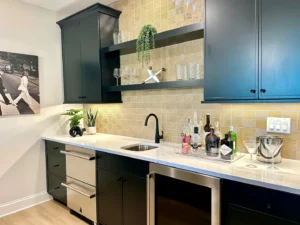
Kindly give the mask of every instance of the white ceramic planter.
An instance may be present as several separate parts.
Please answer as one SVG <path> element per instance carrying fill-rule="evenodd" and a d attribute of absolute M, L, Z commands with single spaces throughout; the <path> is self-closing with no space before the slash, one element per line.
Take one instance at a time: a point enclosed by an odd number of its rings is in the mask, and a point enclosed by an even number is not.
<path fill-rule="evenodd" d="M 91 135 L 92 135 L 96 134 L 96 127 L 87 127 L 87 133 Z"/>

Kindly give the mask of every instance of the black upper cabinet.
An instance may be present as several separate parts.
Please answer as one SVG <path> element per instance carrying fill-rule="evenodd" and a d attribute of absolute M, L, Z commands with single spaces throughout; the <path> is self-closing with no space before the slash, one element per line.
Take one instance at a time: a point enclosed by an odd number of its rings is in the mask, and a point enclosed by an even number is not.
<path fill-rule="evenodd" d="M 296 98 L 300 99 L 300 91 L 299 87 L 300 83 L 300 66 L 299 62 L 300 48 L 300 25 L 299 21 L 300 15 L 300 0 L 261 0 L 261 61 L 262 61 L 260 90 L 266 90 L 260 93 L 260 98 L 264 99 L 281 98 L 291 99 Z"/>
<path fill-rule="evenodd" d="M 236 99 L 253 99 L 257 98 L 257 74 L 258 70 L 257 65 L 258 56 L 257 47 L 258 34 L 257 13 L 257 0 L 207 0 L 206 5 L 205 47 L 205 100 Z"/>
<path fill-rule="evenodd" d="M 287 101 L 300 101 L 299 79 L 300 69 L 298 57 L 300 53 L 300 1 L 294 0 L 206 0 L 205 54 L 205 101 L 210 102 L 245 102 L 253 100 L 262 101 L 272 101 L 276 100 Z"/>
<path fill-rule="evenodd" d="M 112 76 L 114 68 L 119 66 L 119 60 L 109 64 L 100 49 L 112 44 L 113 44 L 113 32 L 118 31 L 118 19 L 121 12 L 100 4 L 96 4 L 63 20 L 58 22 L 62 30 L 63 67 L 64 75 L 64 87 L 65 103 L 108 103 L 121 102 L 121 93 L 107 93 L 103 91 L 103 87 L 115 84 L 115 78 Z"/>

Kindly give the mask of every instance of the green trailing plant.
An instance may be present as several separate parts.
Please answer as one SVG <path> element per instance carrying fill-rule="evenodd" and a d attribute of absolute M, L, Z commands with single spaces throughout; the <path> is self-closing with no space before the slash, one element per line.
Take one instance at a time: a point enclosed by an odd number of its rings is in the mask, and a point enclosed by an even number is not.
<path fill-rule="evenodd" d="M 142 66 L 149 63 L 151 58 L 150 51 L 151 49 L 155 48 L 155 35 L 157 34 L 157 30 L 153 26 L 149 24 L 150 25 L 144 25 L 141 30 L 137 40 L 136 46 L 137 54 L 137 59 L 139 63 L 142 63 Z"/>
<path fill-rule="evenodd" d="M 91 108 L 89 108 L 86 114 L 87 116 L 87 126 L 90 127 L 95 127 L 96 120 L 97 118 L 98 112 L 97 110 L 95 114 L 94 115 Z"/>
<path fill-rule="evenodd" d="M 84 110 L 80 109 L 69 109 L 71 110 L 67 110 L 61 115 L 65 115 L 70 117 L 69 122 L 70 120 L 70 128 L 72 128 L 79 125 L 80 124 L 80 120 L 84 118 L 84 116 L 82 112 Z"/>

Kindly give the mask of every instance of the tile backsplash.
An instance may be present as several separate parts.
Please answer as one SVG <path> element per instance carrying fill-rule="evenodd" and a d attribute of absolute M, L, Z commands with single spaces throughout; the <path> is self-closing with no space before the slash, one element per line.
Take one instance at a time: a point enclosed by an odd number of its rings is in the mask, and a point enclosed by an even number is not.
<path fill-rule="evenodd" d="M 300 104 L 291 103 L 287 104 L 280 103 L 268 104 L 201 104 L 203 97 L 203 88 L 191 88 L 189 89 L 172 89 L 122 92 L 123 104 L 91 105 L 85 105 L 85 108 L 91 107 L 95 110 L 99 110 L 99 117 L 97 121 L 97 131 L 103 133 L 122 135 L 141 138 L 154 139 L 155 129 L 155 120 L 151 118 L 147 127 L 143 126 L 146 116 L 150 113 L 154 113 L 158 116 L 160 123 L 160 130 L 164 130 L 164 141 L 171 142 L 180 142 L 180 136 L 183 125 L 187 122 L 187 118 L 192 116 L 195 110 L 205 123 L 205 113 L 211 113 L 211 122 L 220 121 L 222 134 L 228 131 L 230 125 L 233 125 L 237 134 L 238 150 L 245 151 L 243 140 L 248 137 L 266 135 L 266 117 L 288 117 L 292 119 L 291 135 L 283 135 L 284 143 L 282 154 L 284 158 L 296 159 L 300 160 Z M 204 1 L 200 0 L 197 6 L 203 8 L 198 10 L 198 15 L 193 15 L 191 7 L 187 9 L 175 0 L 120 0 L 110 6 L 122 11 L 120 19 L 120 31 L 130 39 L 135 39 L 144 24 L 153 24 L 159 32 L 194 23 L 199 18 L 203 20 L 203 9 Z M 152 50 L 152 59 L 150 63 L 154 70 L 158 70 L 163 67 L 168 70 L 161 77 L 162 82 L 176 80 L 176 74 L 175 67 L 176 63 L 187 64 L 192 61 L 200 64 L 203 72 L 203 51 L 204 43 L 201 39 L 158 49 Z M 128 83 L 139 83 L 147 77 L 146 67 L 142 68 L 136 61 L 136 54 L 121 56 L 121 69 L 126 67 L 133 68 L 138 68 L 141 73 L 140 77 L 130 79 Z M 193 0 L 192 3 L 198 2 Z"/>

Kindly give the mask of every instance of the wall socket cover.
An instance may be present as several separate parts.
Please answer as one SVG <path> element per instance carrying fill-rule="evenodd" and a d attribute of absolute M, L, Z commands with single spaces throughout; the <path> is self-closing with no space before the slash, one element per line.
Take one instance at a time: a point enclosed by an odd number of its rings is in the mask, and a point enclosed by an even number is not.
<path fill-rule="evenodd" d="M 272 117 L 268 117 L 267 120 L 267 132 L 277 133 L 286 134 L 290 134 L 291 132 L 291 119 L 289 118 L 282 118 Z"/>

